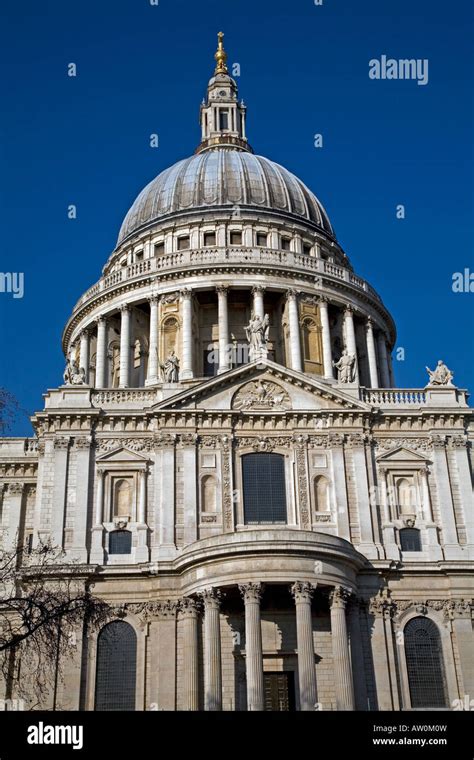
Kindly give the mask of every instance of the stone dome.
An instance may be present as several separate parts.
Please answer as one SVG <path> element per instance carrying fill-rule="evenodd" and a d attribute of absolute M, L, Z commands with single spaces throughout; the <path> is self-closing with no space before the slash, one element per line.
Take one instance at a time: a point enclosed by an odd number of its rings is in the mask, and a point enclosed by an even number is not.
<path fill-rule="evenodd" d="M 314 224 L 334 238 L 334 232 L 328 217 L 321 203 L 302 181 L 282 166 L 268 159 L 249 152 L 227 147 L 219 147 L 206 150 L 176 163 L 162 172 L 141 191 L 123 221 L 118 238 L 118 245 L 130 235 L 150 223 L 168 215 L 191 210 L 235 206 L 250 207 L 291 215 Z"/>

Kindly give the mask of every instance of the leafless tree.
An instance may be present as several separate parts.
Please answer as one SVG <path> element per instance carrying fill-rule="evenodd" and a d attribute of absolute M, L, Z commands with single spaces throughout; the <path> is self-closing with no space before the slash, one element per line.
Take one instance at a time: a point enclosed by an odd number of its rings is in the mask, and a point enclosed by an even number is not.
<path fill-rule="evenodd" d="M 25 546 L 10 551 L 0 549 L 0 669 L 7 686 L 5 698 L 17 697 L 26 698 L 30 709 L 41 703 L 45 693 L 52 692 L 56 695 L 58 682 L 62 677 L 63 668 L 66 660 L 75 654 L 77 645 L 85 630 L 92 629 L 109 621 L 111 611 L 110 607 L 92 594 L 93 576 L 81 565 L 63 561 L 65 553 L 49 544 L 43 544 L 31 550 Z"/>

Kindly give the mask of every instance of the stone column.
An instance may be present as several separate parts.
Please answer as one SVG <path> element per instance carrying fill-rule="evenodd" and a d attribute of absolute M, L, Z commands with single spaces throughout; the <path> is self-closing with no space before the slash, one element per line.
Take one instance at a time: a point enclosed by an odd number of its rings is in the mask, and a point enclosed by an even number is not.
<path fill-rule="evenodd" d="M 89 366 L 90 362 L 89 355 L 89 339 L 90 337 L 89 332 L 86 328 L 80 335 L 80 350 L 79 367 L 84 369 L 85 373 L 85 382 L 88 383 L 89 381 Z"/>
<path fill-rule="evenodd" d="M 354 710 L 354 692 L 346 620 L 346 605 L 350 595 L 349 591 L 340 586 L 336 586 L 330 595 L 331 607 L 330 615 L 331 619 L 331 635 L 333 648 L 334 672 L 336 695 L 336 710 Z"/>
<path fill-rule="evenodd" d="M 381 330 L 378 334 L 377 338 L 380 366 L 380 371 L 382 386 L 387 388 L 391 387 L 390 370 L 388 360 L 386 341 L 385 335 Z"/>
<path fill-rule="evenodd" d="M 293 289 L 287 290 L 288 308 L 289 329 L 290 345 L 291 368 L 300 372 L 303 370 L 300 340 L 300 331 L 298 309 L 297 292 Z"/>
<path fill-rule="evenodd" d="M 103 513 L 104 495 L 104 472 L 101 470 L 97 470 L 96 475 L 97 483 L 96 488 L 94 524 L 92 531 L 90 559 L 90 564 L 103 564 L 104 560 L 103 535 L 103 527 L 104 517 Z"/>
<path fill-rule="evenodd" d="M 369 368 L 370 382 L 371 388 L 378 388 L 379 384 L 376 353 L 374 335 L 372 319 L 368 316 L 366 324 L 366 335 L 367 349 Z"/>
<path fill-rule="evenodd" d="M 344 312 L 345 344 L 348 354 L 355 356 L 354 381 L 358 383 L 359 381 L 359 372 L 356 341 L 354 323 L 354 310 L 352 306 L 348 306 Z"/>
<path fill-rule="evenodd" d="M 222 707 L 222 686 L 221 653 L 220 612 L 220 594 L 218 590 L 211 588 L 206 590 L 201 594 L 204 604 L 204 671 L 205 711 L 220 711 Z"/>
<path fill-rule="evenodd" d="M 126 304 L 121 307 L 121 321 L 120 344 L 120 388 L 128 388 L 130 383 L 130 358 L 131 350 L 130 346 L 131 334 L 131 314 L 130 307 Z"/>
<path fill-rule="evenodd" d="M 97 319 L 97 336 L 96 359 L 96 371 L 95 384 L 96 388 L 105 388 L 107 384 L 107 365 L 106 360 L 107 322 L 105 317 L 102 316 Z"/>
<path fill-rule="evenodd" d="M 20 528 L 22 508 L 23 507 L 24 483 L 18 482 L 8 484 L 8 512 L 7 529 L 4 541 L 4 544 L 7 551 L 15 551 L 20 542 L 19 530 Z M 5 510 L 5 502 L 3 508 Z"/>
<path fill-rule="evenodd" d="M 253 298 L 253 312 L 257 315 L 263 320 L 264 318 L 264 294 L 265 288 L 259 285 L 253 287 L 251 291 Z"/>
<path fill-rule="evenodd" d="M 332 354 L 330 328 L 328 310 L 328 302 L 326 298 L 319 298 L 319 305 L 322 333 L 323 360 L 324 372 L 324 377 L 327 379 L 334 379 L 334 372 L 332 362 Z"/>
<path fill-rule="evenodd" d="M 261 626 L 260 613 L 260 603 L 263 587 L 261 583 L 247 583 L 239 586 L 245 605 L 245 640 L 246 662 L 247 696 L 247 711 L 264 711 L 264 694 L 263 661 Z"/>
<path fill-rule="evenodd" d="M 387 474 L 387 469 L 383 467 L 379 467 L 378 473 L 379 479 L 379 491 L 382 515 L 382 533 L 385 555 L 387 559 L 399 560 L 400 556 L 400 551 L 396 542 L 395 529 L 390 510 L 390 505 L 388 501 Z"/>
<path fill-rule="evenodd" d="M 193 345 L 192 322 L 192 291 L 187 288 L 180 291 L 182 312 L 182 351 L 181 364 L 180 379 L 191 379 L 193 376 Z"/>
<path fill-rule="evenodd" d="M 431 439 L 433 449 L 432 460 L 438 494 L 445 559 L 457 559 L 462 553 L 459 544 L 455 516 L 450 474 L 449 472 L 446 451 L 446 444 L 445 437 L 440 435 L 433 435 Z"/>
<path fill-rule="evenodd" d="M 103 519 L 103 510 L 104 488 L 104 472 L 101 470 L 97 470 L 97 487 L 96 491 L 95 512 L 95 524 L 102 527 Z"/>
<path fill-rule="evenodd" d="M 229 288 L 225 285 L 220 285 L 216 287 L 218 299 L 218 321 L 219 343 L 219 360 L 218 375 L 230 369 L 230 353 L 229 338 L 228 315 L 228 302 L 227 297 Z"/>
<path fill-rule="evenodd" d="M 138 522 L 142 524 L 146 524 L 146 478 L 147 474 L 144 470 L 139 472 L 139 489 L 138 512 Z"/>
<path fill-rule="evenodd" d="M 149 299 L 150 307 L 149 340 L 149 350 L 147 376 L 146 381 L 146 385 L 152 385 L 157 383 L 159 380 L 158 334 L 158 322 L 159 300 L 157 296 L 154 296 Z"/>
<path fill-rule="evenodd" d="M 183 710 L 188 711 L 197 711 L 199 707 L 198 655 L 198 609 L 196 601 L 191 598 L 186 597 L 181 600 L 180 608 L 181 618 L 183 622 Z"/>
<path fill-rule="evenodd" d="M 291 592 L 295 600 L 296 614 L 299 689 L 300 695 L 300 711 L 314 711 L 317 700 L 317 693 L 314 646 L 311 607 L 311 602 L 315 587 L 311 584 L 298 581 L 291 586 Z"/>

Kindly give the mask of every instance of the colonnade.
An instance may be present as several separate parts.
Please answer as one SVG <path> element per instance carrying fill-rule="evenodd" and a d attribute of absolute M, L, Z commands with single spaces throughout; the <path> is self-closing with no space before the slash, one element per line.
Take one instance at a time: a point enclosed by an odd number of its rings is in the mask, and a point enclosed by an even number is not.
<path fill-rule="evenodd" d="M 245 617 L 245 662 L 248 711 L 263 711 L 265 707 L 264 684 L 264 655 L 262 643 L 261 612 L 261 601 L 264 585 L 260 583 L 251 582 L 238 585 L 244 603 Z M 290 588 L 295 603 L 300 711 L 312 711 L 317 709 L 317 689 L 312 617 L 312 598 L 316 587 L 309 583 L 297 581 Z M 205 710 L 215 711 L 222 710 L 222 665 L 221 660 L 220 589 L 210 588 L 200 595 L 204 611 L 204 680 Z M 331 636 L 333 651 L 336 705 L 338 710 L 351 710 L 355 708 L 351 661 L 346 620 L 346 606 L 350 593 L 338 585 L 330 593 Z M 183 710 L 194 711 L 199 710 L 198 645 L 198 619 L 200 612 L 199 599 L 185 598 L 180 607 L 180 613 L 183 623 Z"/>
<path fill-rule="evenodd" d="M 365 317 L 365 336 L 370 388 L 393 387 L 394 383 L 386 334 L 375 326 L 371 317 Z M 193 326 L 193 291 L 186 287 L 179 292 L 180 301 L 181 331 L 180 380 L 193 379 L 195 364 Z M 289 340 L 288 362 L 291 368 L 300 372 L 304 371 L 304 360 L 302 351 L 299 294 L 295 289 L 288 289 L 286 293 Z M 231 369 L 231 345 L 229 327 L 228 284 L 221 284 L 216 287 L 216 293 L 218 316 L 219 374 Z M 159 296 L 149 298 L 150 310 L 148 367 L 145 385 L 152 385 L 160 382 L 159 362 Z M 125 303 L 120 310 L 120 387 L 126 388 L 130 386 L 131 364 L 131 306 Z M 323 370 L 323 377 L 328 380 L 334 380 L 333 356 L 328 297 L 318 297 L 321 327 Z M 107 388 L 107 318 L 104 314 L 96 320 L 96 359 L 95 388 Z M 344 346 L 348 353 L 357 356 L 356 332 L 354 323 L 355 309 L 348 304 L 344 309 Z M 89 374 L 91 328 L 86 328 L 79 336 L 79 362 L 86 372 L 86 382 Z M 254 286 L 252 290 L 252 311 L 264 318 L 264 286 Z M 356 361 L 354 372 L 354 382 L 359 383 L 359 368 Z"/>

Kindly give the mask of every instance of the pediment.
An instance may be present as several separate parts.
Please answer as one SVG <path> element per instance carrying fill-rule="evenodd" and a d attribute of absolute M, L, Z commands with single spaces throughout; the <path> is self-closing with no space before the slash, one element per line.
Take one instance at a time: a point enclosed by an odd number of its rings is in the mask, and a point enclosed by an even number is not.
<path fill-rule="evenodd" d="M 405 447 L 398 447 L 377 457 L 377 462 L 382 463 L 382 462 L 389 463 L 423 463 L 427 461 L 426 457 L 423 456 L 412 450 Z"/>
<path fill-rule="evenodd" d="M 133 462 L 142 463 L 148 461 L 147 457 L 129 449 L 121 446 L 106 452 L 98 457 L 96 461 L 104 463 L 119 462 Z"/>
<path fill-rule="evenodd" d="M 242 366 L 198 384 L 158 403 L 154 408 L 163 409 L 235 410 L 243 413 L 260 412 L 282 412 L 302 410 L 306 411 L 354 409 L 362 411 L 370 411 L 370 406 L 340 389 L 313 377 L 284 367 L 268 360 L 264 360 Z"/>

